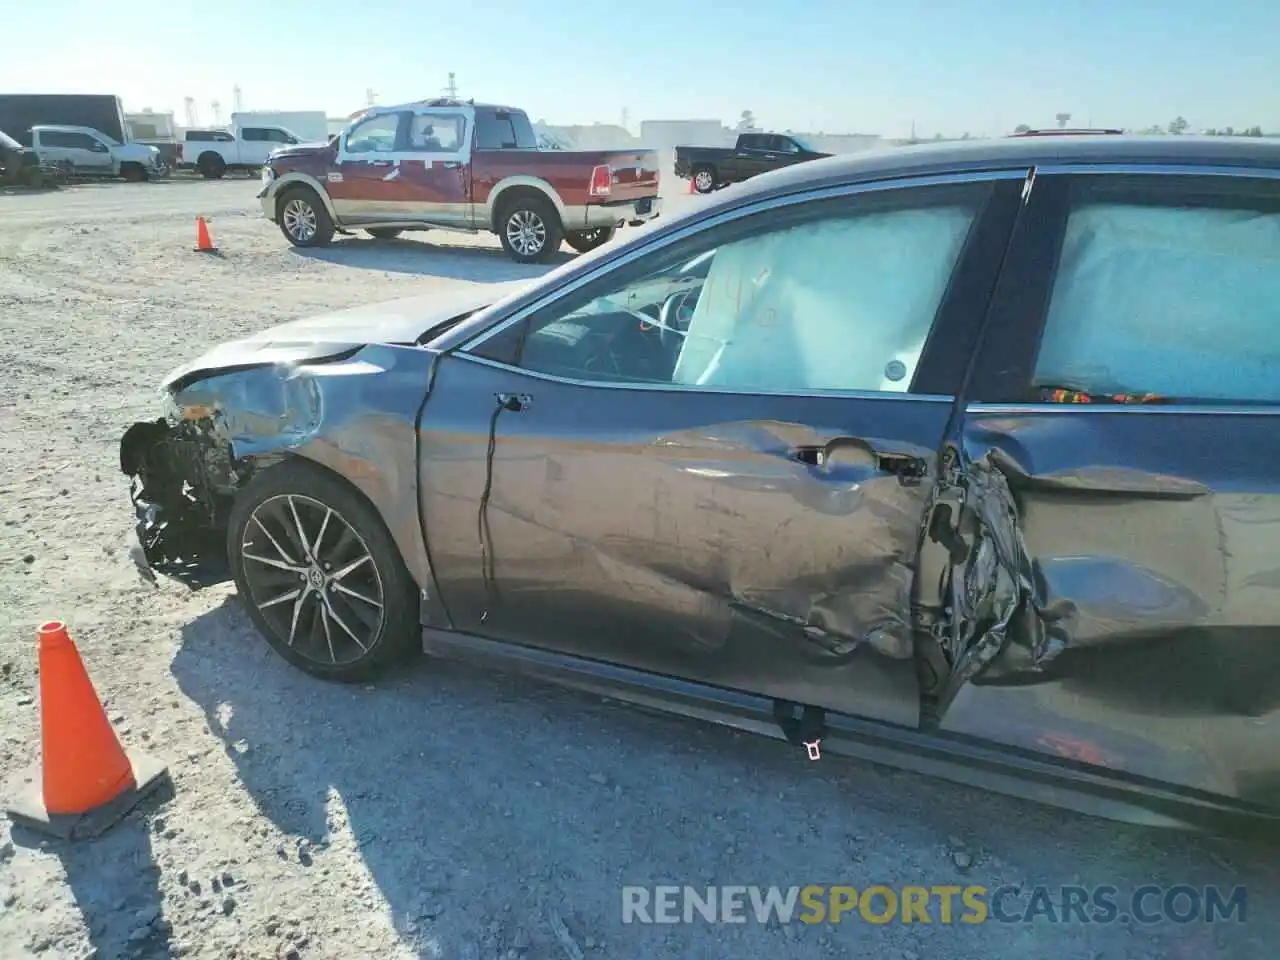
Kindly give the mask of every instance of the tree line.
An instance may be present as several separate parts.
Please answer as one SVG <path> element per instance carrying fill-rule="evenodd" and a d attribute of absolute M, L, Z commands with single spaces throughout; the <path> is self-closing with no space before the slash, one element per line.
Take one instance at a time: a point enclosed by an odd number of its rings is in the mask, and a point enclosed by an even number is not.
<path fill-rule="evenodd" d="M 1134 131 L 1126 131 L 1149 135 L 1184 135 L 1191 125 L 1183 116 L 1179 116 L 1165 125 L 1154 125 Z M 1261 137 L 1265 136 L 1261 126 L 1256 125 L 1238 130 L 1230 126 L 1219 128 L 1208 128 L 1203 131 L 1204 135 L 1217 136 L 1234 136 Z M 1057 114 L 1059 128 L 1063 128 L 1070 118 L 1070 114 Z M 1015 133 L 1029 133 L 1033 128 L 1025 124 L 1019 124 L 1015 129 Z"/>

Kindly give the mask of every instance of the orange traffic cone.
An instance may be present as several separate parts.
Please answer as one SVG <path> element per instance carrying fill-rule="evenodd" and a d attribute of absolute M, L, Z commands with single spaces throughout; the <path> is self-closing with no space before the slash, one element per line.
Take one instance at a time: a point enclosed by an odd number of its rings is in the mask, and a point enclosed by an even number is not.
<path fill-rule="evenodd" d="M 194 248 L 196 252 L 216 252 L 216 248 L 213 244 L 207 222 L 203 216 L 197 217 L 197 246 Z"/>
<path fill-rule="evenodd" d="M 694 177 L 690 177 L 690 184 L 688 193 L 692 194 L 696 193 L 696 181 Z"/>
<path fill-rule="evenodd" d="M 12 821 L 65 839 L 96 835 L 111 826 L 167 778 L 167 769 L 148 757 L 126 755 L 104 711 L 75 646 L 62 622 L 50 621 L 38 629 L 42 767 L 39 792 L 34 789 L 36 776 L 29 776 L 28 796 L 7 810 Z"/>

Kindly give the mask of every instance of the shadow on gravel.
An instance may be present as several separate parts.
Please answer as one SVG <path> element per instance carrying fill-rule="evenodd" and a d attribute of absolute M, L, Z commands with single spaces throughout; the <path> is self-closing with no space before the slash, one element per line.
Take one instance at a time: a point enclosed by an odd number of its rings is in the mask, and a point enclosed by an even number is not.
<path fill-rule="evenodd" d="M 160 868 L 155 862 L 148 823 L 160 823 L 148 814 L 171 797 L 171 787 L 165 786 L 141 808 L 98 838 L 61 843 L 52 848 L 60 860 L 74 900 L 99 958 L 168 958 L 171 926 L 163 917 L 163 897 L 160 887 Z M 16 845 L 38 845 L 42 838 L 28 830 L 14 829 L 13 840 Z"/>
<path fill-rule="evenodd" d="M 171 668 L 183 692 L 201 707 L 261 813 L 293 838 L 280 852 L 303 883 L 309 871 L 333 868 L 313 889 L 335 888 L 334 900 L 294 903 L 328 923 L 323 949 L 362 957 L 377 944 L 353 942 L 349 919 L 378 909 L 358 892 L 372 881 L 391 909 L 401 943 L 420 957 L 795 957 L 851 955 L 997 960 L 1042 956 L 1118 960 L 1149 957 L 1270 956 L 1280 929 L 1273 904 L 1280 885 L 1275 866 L 1240 844 L 1161 834 L 1086 818 L 837 757 L 815 765 L 781 743 L 691 721 L 655 716 L 518 678 L 425 659 L 375 686 L 345 686 L 314 680 L 268 651 L 234 599 L 188 624 Z M 1244 924 L 1028 923 L 943 924 L 935 902 L 930 923 L 870 925 L 853 914 L 840 924 L 692 923 L 649 925 L 622 923 L 622 886 L 740 884 L 889 886 L 1018 885 L 1021 892 L 1002 903 L 1006 914 L 1027 911 L 1033 888 L 1109 884 L 1130 892 L 1144 884 L 1248 886 L 1250 915 Z M 341 869 L 358 854 L 366 879 Z"/>
<path fill-rule="evenodd" d="M 391 240 L 352 238 L 339 239 L 322 248 L 291 248 L 294 255 L 355 268 L 479 282 L 497 282 L 535 278 L 572 259 L 574 255 L 559 251 L 545 264 L 522 264 L 513 262 L 502 249 L 446 245 L 403 237 Z"/>

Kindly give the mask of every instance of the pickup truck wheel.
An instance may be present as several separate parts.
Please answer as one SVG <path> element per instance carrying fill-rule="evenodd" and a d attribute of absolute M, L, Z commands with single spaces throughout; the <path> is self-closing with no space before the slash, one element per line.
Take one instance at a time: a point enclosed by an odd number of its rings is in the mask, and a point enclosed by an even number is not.
<path fill-rule="evenodd" d="M 616 228 L 610 227 L 583 231 L 569 232 L 565 237 L 567 244 L 579 253 L 586 253 L 599 247 L 610 241 L 616 233 Z"/>
<path fill-rule="evenodd" d="M 279 226 L 292 245 L 303 247 L 325 246 L 333 238 L 334 225 L 325 208 L 313 191 L 304 187 L 297 187 L 287 191 L 279 198 Z"/>
<path fill-rule="evenodd" d="M 545 261 L 558 250 L 563 236 L 563 229 L 556 211 L 548 201 L 540 197 L 522 196 L 516 198 L 505 206 L 499 221 L 499 237 L 504 249 L 513 260 L 522 263 L 536 263 Z"/>
<path fill-rule="evenodd" d="M 415 585 L 386 526 L 372 505 L 340 479 L 303 461 L 287 461 L 258 474 L 236 495 L 228 530 L 228 552 L 238 594 L 260 634 L 283 659 L 309 673 L 327 679 L 350 682 L 367 679 L 408 656 L 420 644 Z"/>
<path fill-rule="evenodd" d="M 130 162 L 121 165 L 120 175 L 128 182 L 141 182 L 147 180 L 147 171 L 139 164 Z"/>
<path fill-rule="evenodd" d="M 710 167 L 700 167 L 693 172 L 693 183 L 695 191 L 700 194 L 708 194 L 713 192 L 716 184 L 715 173 L 714 169 Z"/>
<path fill-rule="evenodd" d="M 373 239 L 382 240 L 389 240 L 394 239 L 402 233 L 402 228 L 371 228 L 366 231 Z"/>
<path fill-rule="evenodd" d="M 226 162 L 219 154 L 208 152 L 200 156 L 197 161 L 197 169 L 202 176 L 207 179 L 217 179 L 222 178 L 226 171 Z"/>

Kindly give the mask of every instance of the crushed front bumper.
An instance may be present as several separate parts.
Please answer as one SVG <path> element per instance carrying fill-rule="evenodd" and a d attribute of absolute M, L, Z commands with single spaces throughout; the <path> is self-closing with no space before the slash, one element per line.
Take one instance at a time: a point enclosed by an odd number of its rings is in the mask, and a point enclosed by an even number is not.
<path fill-rule="evenodd" d="M 230 498 L 219 493 L 219 477 L 235 477 L 228 456 L 199 435 L 191 424 L 174 424 L 164 418 L 132 424 L 120 439 L 120 470 L 131 479 L 130 495 L 137 519 L 132 557 L 142 573 L 151 578 L 157 572 L 197 586 L 228 579 L 224 534 Z"/>

